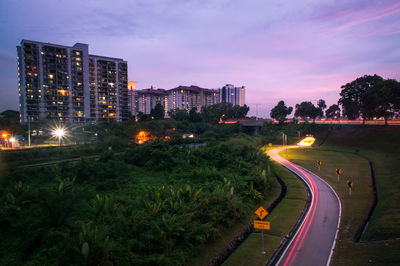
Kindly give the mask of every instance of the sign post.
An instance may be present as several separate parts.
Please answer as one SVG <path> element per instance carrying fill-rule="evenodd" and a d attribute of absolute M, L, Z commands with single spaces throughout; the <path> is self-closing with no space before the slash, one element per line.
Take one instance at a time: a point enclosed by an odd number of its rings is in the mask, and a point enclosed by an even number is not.
<path fill-rule="evenodd" d="M 352 186 L 353 188 L 354 183 L 352 181 L 348 180 L 346 181 L 348 182 L 346 182 L 349 189 L 349 194 L 351 197 Z"/>
<path fill-rule="evenodd" d="M 264 221 L 260 221 L 263 219 L 268 215 L 268 211 L 266 211 L 261 205 L 255 212 L 257 215 L 261 220 L 254 220 L 253 224 L 255 229 L 261 229 L 262 245 L 262 254 L 266 254 L 264 246 L 264 238 L 263 234 L 264 230 L 270 230 L 270 222 Z"/>
<path fill-rule="evenodd" d="M 322 161 L 318 160 L 316 161 L 318 168 L 319 171 L 320 169 L 321 164 L 322 166 Z"/>
<path fill-rule="evenodd" d="M 342 173 L 341 169 L 337 168 L 335 172 L 336 172 L 337 178 L 339 182 L 340 173 L 341 174 Z"/>

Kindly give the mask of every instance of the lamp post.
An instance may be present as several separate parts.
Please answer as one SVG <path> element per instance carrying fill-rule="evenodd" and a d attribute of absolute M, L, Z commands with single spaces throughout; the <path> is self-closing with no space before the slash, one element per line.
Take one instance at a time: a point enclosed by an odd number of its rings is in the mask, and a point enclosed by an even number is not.
<path fill-rule="evenodd" d="M 11 144 L 11 148 L 14 148 L 14 143 L 16 139 L 13 137 L 12 136 L 9 140 L 9 141 Z"/>
<path fill-rule="evenodd" d="M 59 146 L 61 146 L 61 139 L 65 134 L 65 130 L 60 128 L 61 129 L 56 129 L 54 132 L 54 133 L 58 138 Z"/>

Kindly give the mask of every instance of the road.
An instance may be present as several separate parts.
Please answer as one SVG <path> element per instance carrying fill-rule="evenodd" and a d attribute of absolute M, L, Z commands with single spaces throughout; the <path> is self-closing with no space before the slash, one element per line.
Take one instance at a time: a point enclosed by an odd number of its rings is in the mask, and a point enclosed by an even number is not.
<path fill-rule="evenodd" d="M 293 236 L 283 254 L 276 265 L 305 265 L 309 266 L 318 265 L 329 265 L 331 260 L 336 241 L 337 234 L 340 223 L 341 209 L 341 203 L 335 191 L 323 180 L 318 176 L 303 168 L 283 158 L 278 153 L 285 148 L 272 149 L 268 154 L 271 159 L 277 162 L 295 174 L 305 182 L 311 191 L 311 200 L 310 207 L 297 231 Z M 289 146 L 286 148 L 297 148 L 297 146 Z"/>

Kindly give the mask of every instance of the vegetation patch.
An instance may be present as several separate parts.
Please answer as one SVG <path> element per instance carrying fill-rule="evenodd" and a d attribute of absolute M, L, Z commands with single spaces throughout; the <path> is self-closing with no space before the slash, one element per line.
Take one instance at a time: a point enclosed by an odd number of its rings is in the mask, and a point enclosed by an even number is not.
<path fill-rule="evenodd" d="M 0 224 L 1 228 L 0 265 L 76 264 L 101 265 L 107 264 L 174 265 L 184 264 L 192 254 L 207 242 L 220 238 L 224 230 L 240 220 L 253 210 L 257 203 L 266 199 L 272 185 L 270 176 L 265 174 L 270 161 L 257 149 L 251 137 L 242 136 L 212 142 L 197 148 L 192 148 L 161 142 L 130 146 L 124 153 L 103 152 L 99 160 L 83 159 L 76 164 L 63 163 L 53 167 L 34 169 L 9 169 L 1 190 Z"/>

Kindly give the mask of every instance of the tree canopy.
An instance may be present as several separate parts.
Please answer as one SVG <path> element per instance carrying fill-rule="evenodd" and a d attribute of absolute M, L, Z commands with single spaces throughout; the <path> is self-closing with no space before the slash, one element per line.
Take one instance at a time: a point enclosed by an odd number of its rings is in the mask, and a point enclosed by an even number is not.
<path fill-rule="evenodd" d="M 275 119 L 280 122 L 278 123 L 283 123 L 286 119 L 286 117 L 292 113 L 293 109 L 292 107 L 287 107 L 282 99 L 271 111 L 270 114 L 271 118 Z"/>
<path fill-rule="evenodd" d="M 151 110 L 150 115 L 153 118 L 157 120 L 159 119 L 163 119 L 164 117 L 164 107 L 160 104 L 162 103 L 157 103 L 154 108 L 154 109 Z"/>
<path fill-rule="evenodd" d="M 342 90 L 340 94 L 341 97 L 338 102 L 343 107 L 343 114 L 352 120 L 362 117 L 363 121 L 377 117 L 383 117 L 386 122 L 389 118 L 399 114 L 400 110 L 400 85 L 398 81 L 390 79 L 386 80 L 375 74 L 374 76 L 366 75 L 342 86 L 341 85 Z"/>
<path fill-rule="evenodd" d="M 340 116 L 340 111 L 341 111 L 338 105 L 336 104 L 331 105 L 326 111 L 325 114 L 328 119 L 338 119 Z"/>
<path fill-rule="evenodd" d="M 204 121 L 212 123 L 217 123 L 220 119 L 224 120 L 245 118 L 250 108 L 246 105 L 242 106 L 237 105 L 233 105 L 230 103 L 223 103 L 215 104 L 210 106 L 204 107 L 202 107 L 201 111 L 201 115 Z"/>
<path fill-rule="evenodd" d="M 308 101 L 304 101 L 299 104 L 296 104 L 295 109 L 295 117 L 300 117 L 304 120 L 312 119 L 315 123 L 315 119 L 319 116 L 323 116 L 322 109 L 320 108 L 315 107 L 311 102 Z"/>

